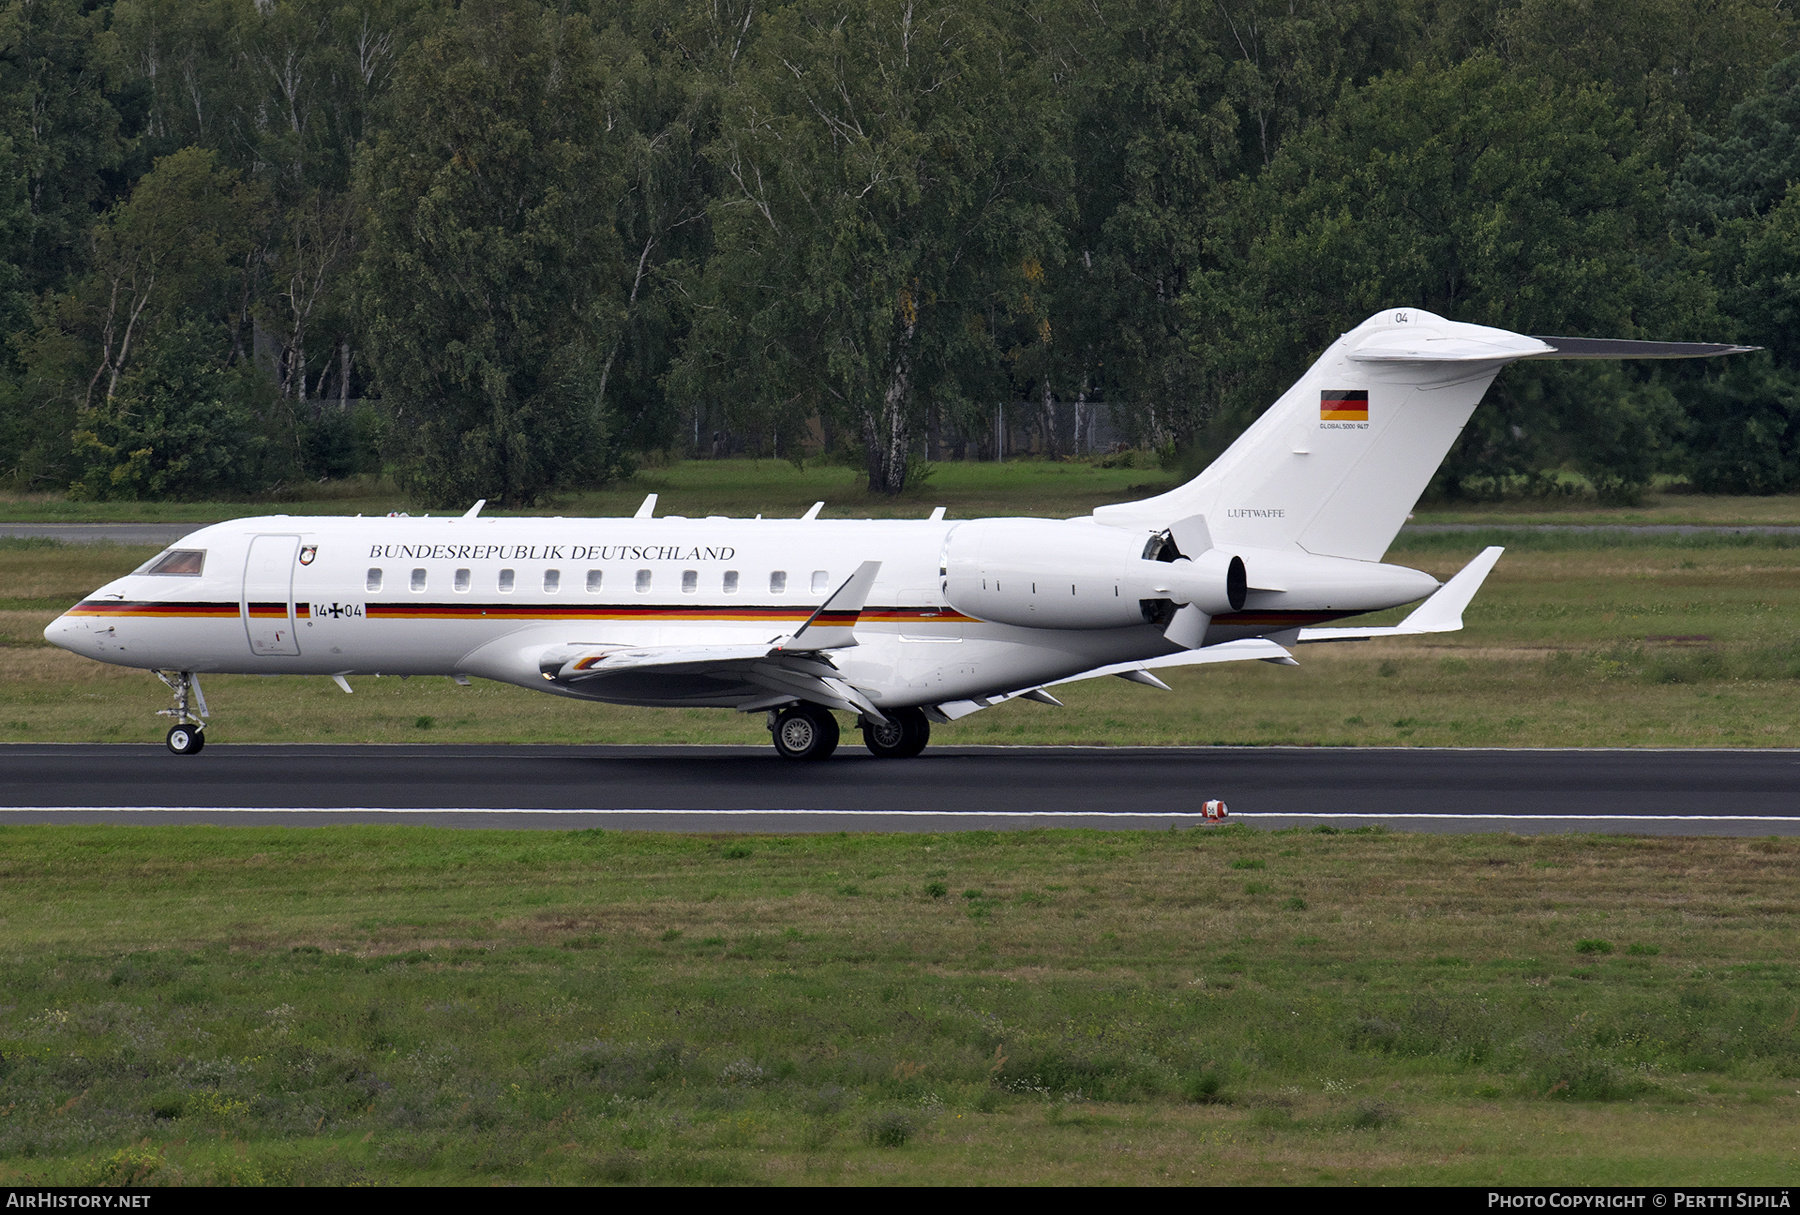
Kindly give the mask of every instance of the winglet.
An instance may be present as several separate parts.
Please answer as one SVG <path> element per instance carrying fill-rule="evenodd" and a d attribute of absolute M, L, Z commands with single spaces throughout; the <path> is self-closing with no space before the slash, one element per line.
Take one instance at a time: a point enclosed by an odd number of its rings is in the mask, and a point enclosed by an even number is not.
<path fill-rule="evenodd" d="M 1458 631 L 1463 627 L 1462 615 L 1504 551 L 1501 546 L 1489 546 L 1404 619 L 1399 627 L 1403 632 L 1416 633 Z"/>
<path fill-rule="evenodd" d="M 476 501 L 473 505 L 462 517 L 465 520 L 471 520 L 477 517 L 488 501 L 484 498 Z"/>
<path fill-rule="evenodd" d="M 1490 546 L 1484 550 L 1397 625 L 1362 628 L 1313 628 L 1300 630 L 1298 642 L 1312 642 L 1365 640 L 1379 637 L 1455 631 L 1463 628 L 1462 615 L 1504 551 L 1502 546 Z"/>
<path fill-rule="evenodd" d="M 817 519 L 822 508 L 826 504 L 822 501 L 817 501 L 799 518 L 803 521 L 809 521 Z"/>
<path fill-rule="evenodd" d="M 881 567 L 880 561 L 865 561 L 813 614 L 793 636 L 782 641 L 776 648 L 786 651 L 840 648 L 858 645 L 853 630 Z"/>
<path fill-rule="evenodd" d="M 654 511 L 658 497 L 657 493 L 649 493 L 632 518 L 645 519 L 654 517 Z"/>

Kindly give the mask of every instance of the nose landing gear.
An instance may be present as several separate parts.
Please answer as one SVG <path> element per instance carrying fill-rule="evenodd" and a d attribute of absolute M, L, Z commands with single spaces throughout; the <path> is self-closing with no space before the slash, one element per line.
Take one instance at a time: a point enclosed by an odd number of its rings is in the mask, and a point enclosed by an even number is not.
<path fill-rule="evenodd" d="M 204 747 L 204 733 L 201 729 L 186 725 L 176 725 L 169 730 L 166 737 L 166 744 L 172 753 L 182 755 L 198 753 Z"/>
<path fill-rule="evenodd" d="M 191 672 L 176 672 L 154 671 L 155 675 L 170 689 L 174 699 L 173 708 L 157 710 L 158 715 L 173 718 L 175 723 L 166 735 L 166 744 L 172 753 L 180 755 L 196 754 L 203 749 L 205 720 L 209 713 L 197 675 Z"/>

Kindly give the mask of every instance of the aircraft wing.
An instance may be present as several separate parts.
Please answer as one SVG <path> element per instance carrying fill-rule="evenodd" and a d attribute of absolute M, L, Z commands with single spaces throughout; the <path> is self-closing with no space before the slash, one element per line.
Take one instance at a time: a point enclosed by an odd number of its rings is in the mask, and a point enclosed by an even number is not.
<path fill-rule="evenodd" d="M 767 644 L 741 645 L 564 648 L 545 653 L 539 664 L 545 679 L 580 696 L 585 686 L 652 701 L 679 703 L 682 699 L 731 704 L 742 712 L 777 707 L 801 700 L 886 721 L 864 691 L 849 683 L 825 653 L 792 652 Z"/>
<path fill-rule="evenodd" d="M 864 691 L 848 683 L 830 659 L 829 651 L 858 645 L 853 630 L 881 565 L 877 561 L 864 562 L 793 634 L 754 644 L 643 646 L 563 646 L 544 651 L 537 662 L 543 679 L 578 696 L 586 685 L 655 700 L 727 702 L 744 712 L 787 704 L 797 699 L 886 721 Z"/>
<path fill-rule="evenodd" d="M 1462 614 L 1504 551 L 1502 546 L 1489 546 L 1446 583 L 1425 600 L 1397 625 L 1354 628 L 1306 628 L 1299 631 L 1297 641 L 1303 643 L 1367 640 L 1382 637 L 1456 631 L 1463 627 Z"/>

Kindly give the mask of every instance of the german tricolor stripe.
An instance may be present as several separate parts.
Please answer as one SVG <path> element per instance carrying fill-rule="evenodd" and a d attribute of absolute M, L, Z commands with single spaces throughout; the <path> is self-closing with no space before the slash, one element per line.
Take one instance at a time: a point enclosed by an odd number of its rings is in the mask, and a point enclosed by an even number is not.
<path fill-rule="evenodd" d="M 369 619 L 441 619 L 555 620 L 735 623 L 804 623 L 813 613 L 804 605 L 617 605 L 509 604 L 367 603 L 365 611 Z M 859 612 L 839 610 L 820 612 L 812 627 L 849 627 L 873 621 L 894 622 L 974 622 L 972 618 L 947 608 L 909 607 L 866 608 Z"/>
<path fill-rule="evenodd" d="M 681 605 L 434 603 L 366 603 L 366 618 L 388 620 L 611 621 L 801 624 L 813 613 L 806 605 Z M 178 619 L 239 619 L 244 606 L 234 602 L 85 600 L 68 610 L 70 616 Z M 897 623 L 972 623 L 975 619 L 946 607 L 898 606 L 849 611 L 836 609 L 819 613 L 813 627 L 849 627 L 868 622 Z M 288 618 L 288 605 L 280 602 L 254 602 L 247 605 L 252 620 L 280 620 Z M 298 620 L 313 620 L 312 603 L 296 602 L 293 613 Z"/>
<path fill-rule="evenodd" d="M 1320 417 L 1322 421 L 1368 421 L 1368 390 L 1324 390 L 1321 395 Z"/>
<path fill-rule="evenodd" d="M 112 600 L 84 600 L 70 609 L 65 615 L 100 617 L 143 617 L 173 619 L 188 618 L 215 619 L 240 617 L 240 605 L 235 603 L 130 601 Z M 284 619 L 286 614 L 284 604 L 281 614 Z"/>
<path fill-rule="evenodd" d="M 862 622 L 907 622 L 976 623 L 976 619 L 947 607 L 864 607 L 859 615 Z"/>
<path fill-rule="evenodd" d="M 723 606 L 506 604 L 368 603 L 365 608 L 368 619 L 503 620 L 537 621 L 544 620 L 680 622 L 802 622 L 812 613 L 806 606 Z"/>

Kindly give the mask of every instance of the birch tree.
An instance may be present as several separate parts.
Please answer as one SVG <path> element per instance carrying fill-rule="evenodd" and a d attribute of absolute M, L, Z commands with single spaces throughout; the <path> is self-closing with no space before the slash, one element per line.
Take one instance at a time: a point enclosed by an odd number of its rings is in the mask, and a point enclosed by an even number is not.
<path fill-rule="evenodd" d="M 711 155 L 721 181 L 712 212 L 716 252 L 707 269 L 688 353 L 679 371 L 692 392 L 701 384 L 794 416 L 820 410 L 840 415 L 861 434 L 871 493 L 898 494 L 906 484 L 919 404 L 924 395 L 953 396 L 991 376 L 998 356 L 989 317 L 1029 256 L 1045 260 L 1061 254 L 1046 184 L 1065 161 L 1049 134 L 1056 118 L 1025 71 L 1007 79 L 1025 50 L 982 8 L 923 0 L 804 0 L 767 18 L 727 99 Z"/>
<path fill-rule="evenodd" d="M 402 60 L 392 120 L 362 162 L 359 189 L 367 219 L 366 249 L 358 268 L 359 304 L 382 394 L 407 442 L 402 480 L 422 502 L 444 506 L 484 498 L 509 505 L 532 505 L 557 488 L 602 477 L 607 473 L 605 381 L 618 338 L 620 303 L 614 270 L 622 261 L 612 206 L 622 190 L 616 143 L 608 137 L 607 116 L 614 80 L 587 18 L 485 1 L 465 5 Z"/>

